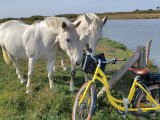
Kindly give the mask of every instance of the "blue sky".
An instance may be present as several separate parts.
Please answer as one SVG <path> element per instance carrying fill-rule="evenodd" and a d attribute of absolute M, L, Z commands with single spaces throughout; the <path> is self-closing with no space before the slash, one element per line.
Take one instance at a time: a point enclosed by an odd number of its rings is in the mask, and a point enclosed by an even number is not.
<path fill-rule="evenodd" d="M 35 15 L 49 16 L 53 16 L 59 14 L 68 14 L 72 13 L 74 14 L 93 13 L 115 12 L 123 12 L 132 11 L 136 9 L 143 10 L 152 9 L 156 9 L 157 6 L 160 6 L 160 0 L 0 0 L 0 19 L 4 18 L 13 17 L 17 18 L 24 17 L 29 17 Z"/>

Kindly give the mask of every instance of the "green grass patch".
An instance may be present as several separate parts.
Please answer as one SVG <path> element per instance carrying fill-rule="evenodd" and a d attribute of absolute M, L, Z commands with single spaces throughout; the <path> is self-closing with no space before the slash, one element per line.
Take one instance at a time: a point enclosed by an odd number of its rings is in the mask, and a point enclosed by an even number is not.
<path fill-rule="evenodd" d="M 113 41 L 107 38 L 103 38 L 102 40 L 106 42 L 106 44 L 114 48 L 125 50 L 127 50 L 127 47 L 125 45 L 115 41 Z"/>
<path fill-rule="evenodd" d="M 71 116 L 73 104 L 75 97 L 77 92 L 85 81 L 84 80 L 84 72 L 80 71 L 80 67 L 81 66 L 77 67 L 77 73 L 74 79 L 75 83 L 75 92 L 71 94 L 69 90 L 70 76 L 70 62 L 69 57 L 65 54 L 65 61 L 68 71 L 62 71 L 60 59 L 60 54 L 58 53 L 56 60 L 56 70 L 54 73 L 54 81 L 57 92 L 53 93 L 49 88 L 49 83 L 47 75 L 46 65 L 46 61 L 39 61 L 35 66 L 34 75 L 32 79 L 31 87 L 33 92 L 27 95 L 26 93 L 26 83 L 23 85 L 20 84 L 20 80 L 17 78 L 16 71 L 12 63 L 6 65 L 3 59 L 1 49 L 0 51 L 0 109 L 0 119 L 5 120 L 52 120 L 71 120 Z M 110 40 L 104 37 L 99 43 L 96 50 L 96 54 L 103 52 L 107 60 L 114 57 L 121 58 L 126 58 L 128 59 L 131 55 L 125 46 L 119 43 Z M 121 120 L 122 118 L 116 112 L 115 108 L 112 107 L 108 101 L 106 95 L 105 95 L 100 98 L 97 103 L 97 107 L 95 115 L 93 119 L 96 120 Z M 115 86 L 112 90 L 113 95 L 118 98 L 122 98 L 126 95 L 126 91 L 128 91 L 132 82 L 131 79 L 131 73 L 127 73 Z M 105 72 L 109 80 L 112 76 L 125 62 L 121 62 L 118 64 L 107 64 Z M 21 59 L 20 64 L 20 69 L 26 81 L 27 79 L 27 61 Z M 101 83 L 97 83 L 97 92 L 103 87 Z M 127 118 L 129 120 L 134 120 L 135 117 L 128 115 Z M 155 68 L 152 69 L 155 70 Z"/>

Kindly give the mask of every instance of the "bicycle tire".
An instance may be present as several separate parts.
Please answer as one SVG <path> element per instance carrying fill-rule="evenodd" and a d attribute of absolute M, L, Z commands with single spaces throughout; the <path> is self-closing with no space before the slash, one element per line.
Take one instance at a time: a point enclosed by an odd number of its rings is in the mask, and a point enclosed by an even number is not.
<path fill-rule="evenodd" d="M 85 83 L 80 89 L 76 96 L 72 112 L 72 120 L 91 120 L 95 110 L 96 105 L 97 97 L 96 91 L 95 84 L 91 84 L 89 89 L 88 90 L 86 95 L 80 106 L 79 107 L 79 102 L 80 98 L 83 94 L 83 93 L 85 90 L 88 84 L 89 83 Z M 91 101 L 89 106 L 87 108 L 87 102 L 88 102 L 87 96 L 90 100 L 91 97 Z M 87 98 L 87 101 L 84 100 L 86 100 Z"/>
<path fill-rule="evenodd" d="M 155 104 L 154 103 L 150 103 L 149 100 L 147 100 L 145 93 L 144 94 L 141 90 L 137 95 L 135 101 L 134 105 L 135 105 L 136 108 L 141 108 L 143 107 L 144 109 L 146 104 L 146 107 L 155 107 Z M 147 120 L 158 119 L 153 117 L 157 117 L 152 115 L 155 115 L 160 113 L 160 110 L 153 110 L 155 111 L 151 111 L 145 112 L 145 113 L 141 111 L 137 112 L 134 112 L 139 115 L 135 118 L 138 120 L 142 120 L 147 119 Z M 160 87 L 159 89 L 159 84 L 152 84 L 154 85 L 147 86 L 148 90 L 154 99 L 159 103 L 160 99 L 159 99 L 160 97 L 160 92 L 159 94 Z"/>

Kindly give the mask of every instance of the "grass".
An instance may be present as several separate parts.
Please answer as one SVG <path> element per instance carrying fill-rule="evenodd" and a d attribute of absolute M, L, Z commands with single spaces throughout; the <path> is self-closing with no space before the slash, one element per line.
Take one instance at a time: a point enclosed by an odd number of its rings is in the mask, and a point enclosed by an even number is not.
<path fill-rule="evenodd" d="M 127 47 L 124 45 L 118 42 L 110 40 L 110 39 L 103 38 L 102 41 L 103 39 L 106 40 L 107 44 L 112 47 L 115 48 L 125 50 L 127 50 Z"/>
<path fill-rule="evenodd" d="M 81 71 L 79 71 L 80 67 L 78 67 L 78 70 L 74 80 L 75 82 L 75 92 L 71 94 L 69 90 L 70 74 L 70 61 L 67 55 L 65 57 L 65 61 L 66 65 L 69 70 L 65 72 L 62 69 L 60 63 L 60 54 L 58 53 L 57 57 L 56 66 L 57 70 L 54 73 L 54 78 L 55 86 L 58 92 L 53 93 L 49 88 L 49 82 L 47 76 L 46 64 L 45 61 L 40 61 L 36 64 L 34 74 L 31 85 L 33 92 L 30 94 L 25 94 L 26 89 L 25 84 L 21 84 L 16 75 L 16 71 L 12 63 L 8 65 L 5 64 L 3 59 L 1 49 L 0 52 L 0 93 L 0 120 L 59 120 L 71 120 L 71 116 L 74 99 L 77 92 L 84 82 L 84 73 Z M 96 54 L 103 52 L 106 58 L 107 59 L 115 57 L 120 58 L 127 58 L 127 59 L 131 56 L 131 52 L 123 45 L 110 40 L 104 37 L 99 43 L 97 47 Z M 109 103 L 105 95 L 98 100 L 97 107 L 95 115 L 94 120 L 121 120 L 122 118 L 117 114 L 115 109 Z M 132 73 L 127 73 L 115 86 L 112 92 L 116 97 L 121 98 L 125 96 L 126 92 L 130 87 L 132 81 L 129 80 Z M 107 78 L 110 79 L 113 74 L 125 63 L 123 61 L 121 64 L 117 64 L 113 65 L 114 64 L 107 65 L 106 70 Z M 20 63 L 22 73 L 27 81 L 27 61 L 23 60 Z M 127 119 L 129 120 L 133 120 L 136 118 L 128 114 Z M 103 86 L 99 83 L 97 83 L 97 90 L 100 90 Z M 125 89 L 122 88 L 125 86 Z"/>

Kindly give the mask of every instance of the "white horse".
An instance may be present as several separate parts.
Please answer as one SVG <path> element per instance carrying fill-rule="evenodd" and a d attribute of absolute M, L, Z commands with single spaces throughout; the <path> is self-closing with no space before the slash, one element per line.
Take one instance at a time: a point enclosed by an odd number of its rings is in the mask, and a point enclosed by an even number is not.
<path fill-rule="evenodd" d="M 31 25 L 28 25 L 20 21 L 16 20 L 9 21 L 2 24 L 1 23 L 0 30 L 0 44 L 2 48 L 5 61 L 9 61 L 8 57 L 7 59 L 7 54 L 13 63 L 15 67 L 19 77 L 21 79 L 21 83 L 24 83 L 25 81 L 20 71 L 18 63 L 18 59 L 27 59 L 29 60 L 28 67 L 28 77 L 27 86 L 26 84 L 27 89 L 26 93 L 32 92 L 31 91 L 31 76 L 32 78 L 35 63 L 39 60 L 46 60 L 47 62 L 48 77 L 49 79 L 50 88 L 55 91 L 56 90 L 54 85 L 52 76 L 53 72 L 53 67 L 58 47 L 59 44 L 61 48 L 61 49 L 68 54 L 72 63 L 75 65 L 79 65 L 81 61 L 81 55 L 79 45 L 79 35 L 77 34 L 75 26 L 67 19 L 66 18 L 50 17 L 46 17 L 45 20 L 35 23 Z"/>
<path fill-rule="evenodd" d="M 78 16 L 77 20 L 73 23 L 75 25 L 79 23 L 81 20 L 81 24 L 76 28 L 78 35 L 79 33 L 81 44 L 81 50 L 83 50 L 85 49 L 86 45 L 86 43 L 89 43 L 89 47 L 92 48 L 94 54 L 97 45 L 100 39 L 101 41 L 102 37 L 102 29 L 107 20 L 108 16 L 107 16 L 102 19 L 100 19 L 97 15 L 92 13 L 87 13 L 89 14 L 86 14 Z M 71 78 L 70 87 L 70 91 L 74 91 L 74 87 L 73 78 L 75 75 L 75 67 L 73 63 L 71 61 Z M 61 55 L 62 61 L 61 61 L 63 69 L 63 70 L 67 70 L 66 69 L 64 62 L 64 53 L 62 50 Z M 87 83 L 88 79 L 88 74 L 85 74 L 85 80 Z M 55 69 L 55 65 L 54 68 L 52 69 Z M 80 52 L 83 53 L 82 51 Z"/>

